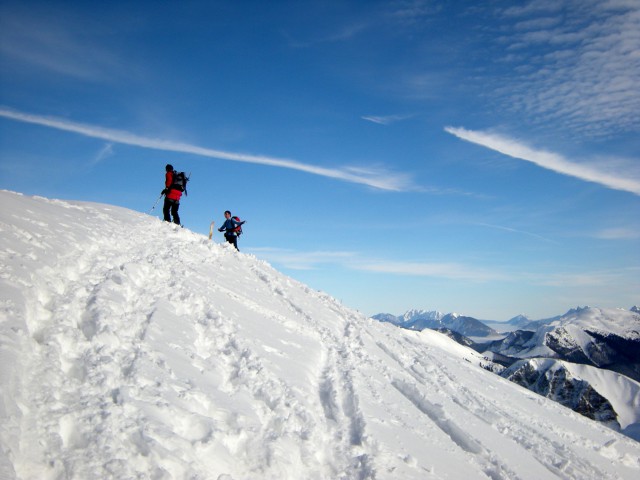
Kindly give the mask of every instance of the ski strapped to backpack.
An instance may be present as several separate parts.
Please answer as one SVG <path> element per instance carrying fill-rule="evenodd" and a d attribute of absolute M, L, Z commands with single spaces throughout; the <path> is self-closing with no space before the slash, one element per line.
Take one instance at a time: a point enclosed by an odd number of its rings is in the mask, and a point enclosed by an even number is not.
<path fill-rule="evenodd" d="M 242 233 L 242 227 L 240 224 L 233 229 L 233 232 L 238 236 L 240 236 Z M 234 221 L 240 222 L 241 221 L 239 217 L 238 216 L 234 216 L 232 217 Z"/>
<path fill-rule="evenodd" d="M 172 178 L 172 184 L 169 189 L 173 189 L 178 190 L 185 193 L 185 195 L 188 195 L 187 190 L 187 184 L 190 178 L 190 174 L 187 176 L 184 172 L 180 172 L 174 171 Z"/>

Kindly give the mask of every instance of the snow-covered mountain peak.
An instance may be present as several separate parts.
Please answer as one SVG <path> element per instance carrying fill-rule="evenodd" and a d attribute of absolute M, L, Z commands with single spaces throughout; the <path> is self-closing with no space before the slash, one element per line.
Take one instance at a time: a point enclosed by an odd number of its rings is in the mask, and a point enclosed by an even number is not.
<path fill-rule="evenodd" d="M 479 355 L 435 332 L 408 331 L 366 318 L 330 297 L 281 274 L 259 259 L 143 214 L 108 205 L 50 200 L 0 191 L 0 242 L 2 259 L 0 281 L 0 478 L 116 478 L 281 479 L 285 478 L 330 479 L 518 478 L 523 479 L 636 479 L 640 474 L 640 444 L 478 367 Z"/>
<path fill-rule="evenodd" d="M 403 323 L 409 323 L 413 322 L 417 320 L 433 320 L 438 321 L 444 316 L 441 312 L 437 311 L 433 311 L 421 309 L 411 309 L 406 311 L 402 316 Z"/>
<path fill-rule="evenodd" d="M 640 314 L 629 310 L 619 309 L 606 309 L 594 307 L 584 307 L 571 310 L 557 320 L 549 324 L 552 326 L 562 326 L 568 328 L 580 329 L 586 331 L 602 332 L 606 334 L 615 334 L 624 338 L 640 338 Z"/>
<path fill-rule="evenodd" d="M 580 312 L 589 310 L 591 307 L 587 305 L 583 306 L 578 306 L 569 310 L 564 314 L 566 315 L 579 314 Z"/>
<path fill-rule="evenodd" d="M 530 317 L 524 314 L 519 314 L 508 320 L 508 322 L 507 323 L 515 325 L 520 325 L 525 324 L 531 321 Z"/>

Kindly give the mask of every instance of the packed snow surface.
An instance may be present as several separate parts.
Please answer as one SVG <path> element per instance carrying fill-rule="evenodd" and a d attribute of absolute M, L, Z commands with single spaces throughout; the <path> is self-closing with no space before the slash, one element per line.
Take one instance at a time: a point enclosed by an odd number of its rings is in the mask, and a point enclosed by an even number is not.
<path fill-rule="evenodd" d="M 0 478 L 43 479 L 350 479 L 640 479 L 640 444 L 478 367 L 479 357 L 436 332 L 412 332 L 369 319 L 329 297 L 275 271 L 267 263 L 150 216 L 111 206 L 31 197 L 0 191 L 1 283 L 0 312 Z"/>

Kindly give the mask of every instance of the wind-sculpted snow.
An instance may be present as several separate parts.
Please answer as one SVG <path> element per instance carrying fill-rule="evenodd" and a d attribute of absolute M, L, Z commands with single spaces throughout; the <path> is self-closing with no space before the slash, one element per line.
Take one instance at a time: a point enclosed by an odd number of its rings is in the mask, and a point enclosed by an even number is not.
<path fill-rule="evenodd" d="M 0 478 L 43 479 L 334 479 L 426 479 L 430 478 L 549 479 L 634 479 L 640 476 L 640 444 L 478 367 L 482 357 L 436 332 L 411 332 L 368 319 L 325 295 L 282 275 L 261 260 L 154 218 L 112 206 L 34 198 L 1 191 L 0 231 L 1 249 L 0 348 Z"/>

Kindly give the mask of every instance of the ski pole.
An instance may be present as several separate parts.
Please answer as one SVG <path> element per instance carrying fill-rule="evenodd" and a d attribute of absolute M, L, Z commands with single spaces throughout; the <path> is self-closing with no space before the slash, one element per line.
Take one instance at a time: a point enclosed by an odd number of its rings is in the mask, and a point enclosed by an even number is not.
<path fill-rule="evenodd" d="M 158 198 L 149 212 L 150 213 L 154 210 L 157 204 L 164 194 L 162 193 Z"/>

